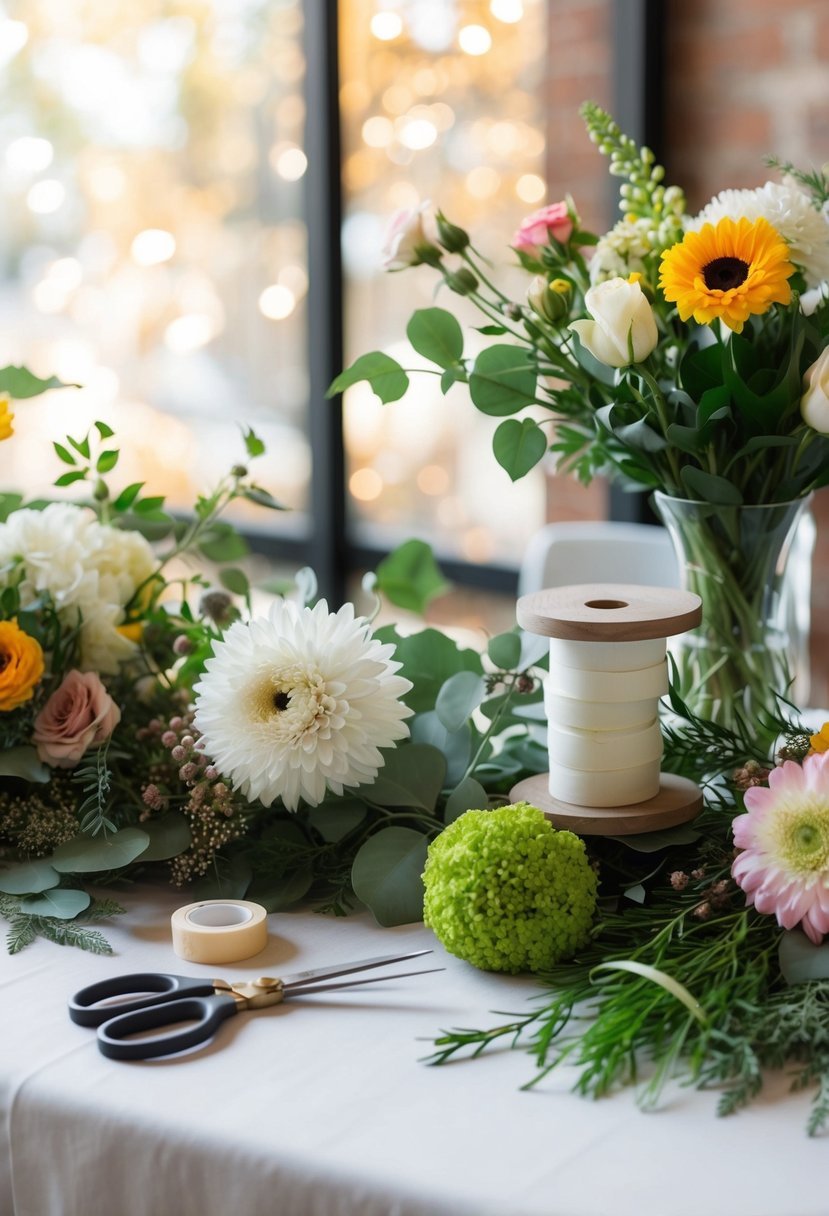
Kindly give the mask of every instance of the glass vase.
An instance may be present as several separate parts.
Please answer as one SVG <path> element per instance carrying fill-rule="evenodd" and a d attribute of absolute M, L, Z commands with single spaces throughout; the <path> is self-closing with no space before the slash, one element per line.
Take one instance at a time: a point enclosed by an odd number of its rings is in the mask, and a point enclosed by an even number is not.
<path fill-rule="evenodd" d="M 763 710 L 780 712 L 776 693 L 802 706 L 808 698 L 809 663 L 808 650 L 810 583 L 814 529 L 809 497 L 786 503 L 757 506 L 725 506 L 674 498 L 657 491 L 653 502 L 672 539 L 678 561 L 681 585 L 702 597 L 703 617 L 701 626 L 671 640 L 670 650 L 677 664 L 680 694 L 695 714 L 733 728 L 742 718 L 757 732 L 763 731 Z"/>

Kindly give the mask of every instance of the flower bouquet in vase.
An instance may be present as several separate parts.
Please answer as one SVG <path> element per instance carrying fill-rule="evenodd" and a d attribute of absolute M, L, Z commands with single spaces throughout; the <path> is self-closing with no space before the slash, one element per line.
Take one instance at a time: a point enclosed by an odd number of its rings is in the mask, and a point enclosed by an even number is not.
<path fill-rule="evenodd" d="M 572 200 L 552 204 L 528 217 L 513 236 L 513 250 L 528 274 L 526 297 L 514 300 L 501 291 L 465 231 L 427 208 L 394 217 L 386 262 L 391 271 L 427 264 L 449 291 L 471 300 L 484 316 L 488 344 L 475 358 L 466 358 L 462 331 L 451 310 L 435 307 L 415 312 L 407 331 L 414 350 L 437 366 L 444 392 L 463 382 L 476 409 L 497 421 L 493 436 L 494 456 L 513 480 L 521 477 L 552 451 L 558 466 L 585 481 L 603 473 L 627 488 L 654 492 L 653 502 L 675 544 L 685 585 L 703 597 L 703 624 L 682 639 L 676 652 L 680 692 L 692 709 L 727 726 L 773 707 L 776 695 L 790 695 L 804 641 L 795 635 L 808 594 L 808 546 L 793 541 L 812 492 L 829 483 L 829 267 L 828 178 L 781 164 L 782 179 L 753 190 L 723 191 L 697 215 L 688 215 L 682 190 L 666 185 L 649 149 L 639 149 L 598 106 L 582 107 L 590 137 L 610 160 L 610 172 L 621 178 L 622 220 L 600 237 L 583 229 Z M 366 379 L 384 402 L 401 397 L 410 383 L 407 371 L 381 351 L 362 356 L 336 380 L 334 391 Z"/>

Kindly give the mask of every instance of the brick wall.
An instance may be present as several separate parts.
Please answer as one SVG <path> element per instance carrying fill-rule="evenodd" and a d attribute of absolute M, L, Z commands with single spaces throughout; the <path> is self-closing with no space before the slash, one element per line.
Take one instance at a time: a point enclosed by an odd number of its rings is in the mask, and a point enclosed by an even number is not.
<path fill-rule="evenodd" d="M 804 166 L 829 162 L 829 3 L 825 0 L 789 0 L 784 6 L 765 0 L 665 0 L 665 159 L 669 179 L 684 187 L 691 211 L 699 209 L 714 194 L 725 187 L 755 187 L 768 178 L 764 157 L 773 153 Z M 612 0 L 564 0 L 551 6 L 550 72 L 547 86 L 550 135 L 548 166 L 550 200 L 571 192 L 588 227 L 603 231 L 611 221 L 606 163 L 586 138 L 577 107 L 588 97 L 610 107 L 612 96 Z M 815 496 L 815 514 L 818 527 L 812 585 L 812 703 L 829 707 L 829 489 Z M 597 484 L 586 490 L 567 479 L 551 477 L 548 496 L 549 519 L 602 518 L 606 513 L 606 487 Z"/>

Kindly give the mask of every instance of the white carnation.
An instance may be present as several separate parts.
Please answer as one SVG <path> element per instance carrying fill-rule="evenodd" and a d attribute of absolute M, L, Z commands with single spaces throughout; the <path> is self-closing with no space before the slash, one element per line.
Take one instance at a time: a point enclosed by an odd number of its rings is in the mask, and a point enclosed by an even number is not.
<path fill-rule="evenodd" d="M 396 673 L 402 666 L 391 659 L 395 648 L 372 637 L 369 622 L 356 616 L 350 603 L 331 615 L 324 600 L 309 608 L 278 600 L 267 617 L 233 624 L 218 643 L 195 692 L 195 725 L 203 736 L 205 749 L 218 769 L 251 801 L 260 800 L 266 807 L 279 797 L 287 808 L 295 811 L 301 798 L 313 806 L 322 801 L 328 789 L 339 795 L 345 788 L 373 781 L 384 761 L 379 749 L 389 747 L 410 733 L 403 720 L 413 712 L 399 700 L 413 685 Z"/>
<path fill-rule="evenodd" d="M 757 189 L 725 190 L 714 197 L 698 215 L 687 222 L 687 229 L 697 231 L 706 223 L 717 224 L 724 216 L 736 221 L 743 217 L 753 221 L 760 217 L 765 218 L 788 244 L 792 261 L 803 270 L 808 285 L 812 287 L 829 278 L 829 224 L 822 212 L 816 209 L 809 195 L 789 179 L 781 183 L 769 182 Z"/>
<path fill-rule="evenodd" d="M 117 632 L 124 619 L 124 608 L 138 588 L 152 573 L 157 564 L 149 544 L 139 534 L 122 531 L 100 523 L 92 510 L 67 503 L 52 503 L 41 511 L 26 508 L 15 512 L 0 526 L 0 581 L 22 572 L 20 587 L 21 605 L 25 608 L 45 593 L 50 596 L 65 627 L 80 626 L 80 669 L 108 673 L 116 671 L 120 662 L 130 657 L 136 647 Z"/>

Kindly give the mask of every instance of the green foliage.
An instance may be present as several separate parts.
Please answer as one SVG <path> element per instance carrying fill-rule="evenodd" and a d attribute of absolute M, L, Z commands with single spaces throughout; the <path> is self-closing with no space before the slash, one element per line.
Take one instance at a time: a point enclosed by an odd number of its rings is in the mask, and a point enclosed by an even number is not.
<path fill-rule="evenodd" d="M 373 390 L 384 404 L 398 400 L 405 394 L 409 386 L 409 377 L 395 360 L 381 352 L 373 352 L 359 357 L 352 366 L 337 377 L 327 392 L 329 397 L 342 393 L 349 387 L 361 381 L 367 381 Z"/>
<path fill-rule="evenodd" d="M 539 425 L 532 419 L 508 419 L 499 425 L 493 438 L 493 452 L 497 461 L 508 474 L 513 482 L 522 478 L 543 458 L 547 450 L 547 438 Z"/>
<path fill-rule="evenodd" d="M 421 875 L 426 858 L 427 838 L 420 832 L 404 826 L 391 826 L 382 829 L 368 839 L 356 855 L 352 870 L 352 884 L 356 896 L 369 907 L 380 924 L 386 926 L 413 922 L 421 919 L 423 912 L 423 889 Z"/>
<path fill-rule="evenodd" d="M 423 541 L 412 539 L 401 544 L 387 557 L 380 562 L 376 570 L 376 590 L 397 606 L 422 614 L 431 602 L 449 589 L 434 559 L 430 546 Z"/>
<path fill-rule="evenodd" d="M 462 359 L 464 342 L 461 327 L 453 315 L 445 310 L 437 308 L 415 310 L 407 326 L 407 335 L 412 346 L 419 354 L 444 369 L 450 369 L 458 365 Z"/>
<path fill-rule="evenodd" d="M 146 851 L 150 842 L 150 835 L 139 827 L 127 827 L 101 838 L 80 835 L 57 848 L 48 860 L 57 871 L 63 874 L 107 873 L 121 869 L 137 859 Z"/>
<path fill-rule="evenodd" d="M 75 783 L 81 786 L 85 796 L 77 809 L 81 831 L 95 837 L 99 832 L 114 831 L 116 826 L 107 815 L 111 793 L 111 773 L 107 762 L 108 742 L 92 751 L 90 758 L 86 760 L 73 771 L 72 778 Z"/>
<path fill-rule="evenodd" d="M 68 385 L 54 377 L 43 379 L 37 377 L 26 368 L 17 366 L 8 366 L 0 370 L 0 393 L 5 393 L 13 400 L 20 400 L 34 397 L 52 389 L 64 387 L 81 387 L 77 385 Z"/>

